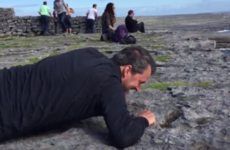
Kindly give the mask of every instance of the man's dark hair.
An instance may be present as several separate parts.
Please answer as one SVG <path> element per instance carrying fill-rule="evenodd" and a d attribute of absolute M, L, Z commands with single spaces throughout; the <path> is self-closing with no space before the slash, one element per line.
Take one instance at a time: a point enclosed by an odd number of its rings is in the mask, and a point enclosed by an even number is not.
<path fill-rule="evenodd" d="M 129 10 L 128 13 L 128 15 L 132 14 L 134 11 L 133 10 Z"/>
<path fill-rule="evenodd" d="M 43 5 L 47 5 L 47 2 L 45 1 L 44 0 Z"/>
<path fill-rule="evenodd" d="M 132 47 L 127 47 L 122 50 L 114 55 L 113 58 L 120 66 L 131 65 L 132 65 L 132 73 L 135 74 L 139 73 L 142 74 L 147 68 L 149 64 L 151 67 L 151 74 L 154 74 L 156 71 L 156 64 L 153 58 L 147 50 L 140 46 L 130 46 Z"/>
<path fill-rule="evenodd" d="M 93 3 L 93 7 L 96 7 L 98 5 L 94 4 Z"/>

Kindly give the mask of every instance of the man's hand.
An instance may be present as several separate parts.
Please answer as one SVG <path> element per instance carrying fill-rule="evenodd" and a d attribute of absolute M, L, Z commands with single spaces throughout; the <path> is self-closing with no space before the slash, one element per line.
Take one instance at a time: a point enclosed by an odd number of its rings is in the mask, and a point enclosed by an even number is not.
<path fill-rule="evenodd" d="M 155 123 L 156 121 L 154 114 L 152 112 L 148 111 L 144 110 L 146 111 L 144 111 L 137 116 L 139 117 L 143 117 L 147 119 L 149 123 L 149 125 L 151 125 Z"/>
<path fill-rule="evenodd" d="M 136 19 L 136 21 L 139 21 L 139 19 Z"/>

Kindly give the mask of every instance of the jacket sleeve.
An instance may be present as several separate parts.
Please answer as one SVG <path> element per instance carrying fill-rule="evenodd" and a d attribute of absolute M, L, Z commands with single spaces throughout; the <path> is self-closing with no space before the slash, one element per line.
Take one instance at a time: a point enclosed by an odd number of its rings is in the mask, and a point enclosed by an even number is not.
<path fill-rule="evenodd" d="M 134 25 L 138 23 L 137 21 L 130 17 L 126 18 L 129 20 L 126 20 L 130 23 L 128 24 L 133 24 Z"/>
<path fill-rule="evenodd" d="M 113 77 L 111 77 L 103 84 L 102 89 L 101 99 L 102 111 L 106 124 L 110 132 L 111 138 L 114 145 L 118 148 L 123 148 L 128 147 L 135 144 L 140 139 L 143 134 L 146 127 L 148 127 L 148 121 L 146 118 L 140 117 L 132 118 L 129 113 L 127 109 L 124 91 L 120 82 L 118 78 Z"/>

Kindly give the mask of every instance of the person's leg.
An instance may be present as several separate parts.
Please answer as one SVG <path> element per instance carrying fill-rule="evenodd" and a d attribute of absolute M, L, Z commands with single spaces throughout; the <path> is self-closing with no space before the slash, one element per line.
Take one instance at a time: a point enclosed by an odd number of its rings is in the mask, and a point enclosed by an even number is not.
<path fill-rule="evenodd" d="M 45 26 L 45 20 L 43 14 L 42 16 L 41 14 L 40 19 L 42 25 L 41 30 L 41 34 L 44 34 Z"/>
<path fill-rule="evenodd" d="M 86 33 L 90 33 L 91 27 L 90 22 L 91 24 L 90 19 L 87 19 L 86 24 Z"/>
<path fill-rule="evenodd" d="M 144 24 L 145 23 L 141 22 L 137 24 L 138 28 L 139 31 L 143 33 L 145 33 L 145 29 Z"/>
<path fill-rule="evenodd" d="M 47 16 L 45 16 L 45 29 L 44 33 L 47 33 L 49 24 L 49 17 Z"/>
<path fill-rule="evenodd" d="M 110 41 L 115 42 L 115 31 L 112 30 L 108 30 L 108 34 L 109 34 L 111 38 Z"/>
<path fill-rule="evenodd" d="M 57 21 L 54 22 L 55 28 L 55 36 L 57 33 L 57 23 L 58 25 Z"/>
<path fill-rule="evenodd" d="M 58 15 L 59 20 L 62 27 L 62 30 L 64 34 L 66 31 L 65 21 L 66 17 L 66 12 L 62 12 L 62 13 Z"/>
<path fill-rule="evenodd" d="M 95 24 L 95 20 L 92 19 L 91 23 L 91 27 L 92 33 L 95 33 L 95 26 L 94 28 Z"/>
<path fill-rule="evenodd" d="M 71 16 L 68 16 L 69 24 L 69 33 L 72 34 L 72 21 Z"/>

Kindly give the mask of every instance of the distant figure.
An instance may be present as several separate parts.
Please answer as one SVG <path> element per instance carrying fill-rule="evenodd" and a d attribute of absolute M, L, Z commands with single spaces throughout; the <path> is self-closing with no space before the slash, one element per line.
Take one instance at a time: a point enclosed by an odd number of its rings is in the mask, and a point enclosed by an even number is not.
<path fill-rule="evenodd" d="M 94 29 L 95 24 L 95 20 L 97 17 L 97 12 L 98 14 L 97 9 L 97 5 L 95 4 L 93 4 L 93 7 L 88 10 L 87 13 L 87 31 L 90 31 L 90 33 L 94 33 L 95 32 Z"/>
<path fill-rule="evenodd" d="M 54 4 L 55 17 L 58 17 L 59 21 L 61 24 L 63 33 L 66 34 L 66 30 L 67 32 L 65 24 L 66 15 L 70 15 L 68 10 L 68 6 L 67 8 L 65 1 L 64 3 L 64 0 L 55 0 L 53 4 Z"/>
<path fill-rule="evenodd" d="M 58 17 L 55 16 L 55 11 L 53 11 L 53 19 L 55 28 L 54 35 L 57 35 L 57 29 L 58 25 L 57 27 L 58 23 Z M 55 8 L 54 7 L 54 9 L 55 9 Z"/>
<path fill-rule="evenodd" d="M 115 13 L 114 11 L 115 7 L 113 3 L 108 3 L 105 9 L 103 14 L 102 15 L 102 33 L 105 34 L 109 34 L 111 37 L 112 41 L 115 41 L 115 31 L 116 29 L 114 28 L 114 24 L 116 21 Z"/>
<path fill-rule="evenodd" d="M 144 23 L 142 22 L 139 23 L 139 19 L 133 19 L 134 13 L 134 11 L 133 10 L 129 10 L 128 13 L 128 15 L 125 19 L 126 28 L 127 28 L 130 33 L 133 33 L 138 31 L 138 30 L 143 33 L 145 33 L 145 30 Z"/>
<path fill-rule="evenodd" d="M 53 16 L 51 15 L 49 7 L 48 8 L 47 3 L 45 0 L 43 3 L 43 6 L 41 6 L 38 13 L 40 14 L 42 26 L 42 30 L 41 34 L 46 35 L 48 30 L 49 20 L 49 14 L 51 18 Z"/>
<path fill-rule="evenodd" d="M 70 9 L 67 3 L 66 5 L 68 9 L 68 14 L 70 15 L 66 15 L 65 21 L 66 25 L 67 32 L 71 35 L 72 35 L 72 21 L 70 13 L 74 13 L 74 11 L 71 7 Z"/>

